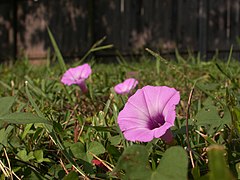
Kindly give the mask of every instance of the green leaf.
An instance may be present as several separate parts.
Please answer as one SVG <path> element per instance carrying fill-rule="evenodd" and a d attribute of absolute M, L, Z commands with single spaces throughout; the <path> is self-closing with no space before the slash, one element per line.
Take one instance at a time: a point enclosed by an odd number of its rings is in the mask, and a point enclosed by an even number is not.
<path fill-rule="evenodd" d="M 51 124 L 51 122 L 47 120 L 44 118 L 43 118 L 31 113 L 19 112 L 14 112 L 16 113 L 7 114 L 3 116 L 0 117 L 0 121 L 1 120 L 5 121 L 9 123 L 20 124 L 39 123 Z"/>
<path fill-rule="evenodd" d="M 109 139 L 109 140 L 111 143 L 111 145 L 118 146 L 116 145 L 120 144 L 121 140 L 122 142 L 122 137 L 119 135 L 115 135 L 117 136 L 111 136 Z"/>
<path fill-rule="evenodd" d="M 209 180 L 214 180 L 218 179 L 225 180 L 234 179 L 230 171 L 227 166 L 227 164 L 225 158 L 225 151 L 223 146 L 215 144 L 216 145 L 213 145 L 209 146 L 208 150 L 209 166 L 210 172 L 208 173 L 209 177 Z"/>
<path fill-rule="evenodd" d="M 220 84 L 218 83 L 198 83 L 198 87 L 200 87 L 200 88 L 205 90 L 206 91 L 215 91 L 219 88 Z"/>
<path fill-rule="evenodd" d="M 18 157 L 24 161 L 27 161 L 27 151 L 24 149 L 22 150 L 17 153 Z"/>
<path fill-rule="evenodd" d="M 236 163 L 235 167 L 238 175 L 238 179 L 240 179 L 240 162 L 239 162 L 237 163 Z"/>
<path fill-rule="evenodd" d="M 30 152 L 28 155 L 26 149 L 22 149 L 24 150 L 19 151 L 17 154 L 18 157 L 22 160 L 26 162 L 30 160 L 34 159 L 33 152 Z"/>
<path fill-rule="evenodd" d="M 0 131 L 0 144 L 3 144 L 4 140 L 6 140 L 5 132 L 5 128 L 2 128 Z"/>
<path fill-rule="evenodd" d="M 88 149 L 88 151 L 96 155 L 97 155 L 101 154 L 105 152 L 105 148 L 104 147 L 101 143 L 97 142 L 93 141 L 95 142 L 90 142 Z"/>
<path fill-rule="evenodd" d="M 105 153 L 105 149 L 103 145 L 101 143 L 97 142 L 93 141 L 95 142 L 90 142 L 89 145 L 87 152 L 87 155 L 89 162 L 91 161 L 93 157 L 92 157 L 91 153 L 97 156 L 98 155 Z"/>
<path fill-rule="evenodd" d="M 29 132 L 33 124 L 31 122 L 29 125 L 28 123 L 25 127 L 23 132 L 21 136 L 21 139 L 24 139 Z"/>
<path fill-rule="evenodd" d="M 0 116 L 4 115 L 10 112 L 10 110 L 15 100 L 15 97 L 1 97 L 0 100 Z"/>
<path fill-rule="evenodd" d="M 238 107 L 234 107 L 232 110 L 233 118 L 233 125 L 235 129 L 236 129 L 239 134 L 240 132 L 240 109 Z"/>
<path fill-rule="evenodd" d="M 33 154 L 37 161 L 38 162 L 40 163 L 43 162 L 44 158 L 43 157 L 43 151 L 41 150 L 35 150 L 33 153 Z"/>
<path fill-rule="evenodd" d="M 178 146 L 174 147 L 172 147 L 166 150 L 166 152 L 164 153 L 159 165 L 152 175 L 151 179 L 154 180 L 154 179 L 169 180 L 169 179 L 174 180 L 185 180 L 187 179 L 188 167 L 188 157 L 186 152 L 182 147 Z"/>
<path fill-rule="evenodd" d="M 63 179 L 64 180 L 79 180 L 78 174 L 74 171 L 72 171 L 66 175 Z"/>
<path fill-rule="evenodd" d="M 148 152 L 145 146 L 141 145 L 132 145 L 125 149 L 125 150 L 119 159 L 117 165 L 114 170 L 113 173 L 120 173 L 121 170 L 125 171 L 126 175 L 125 176 L 126 179 L 149 179 L 150 176 L 151 178 L 151 170 L 148 163 Z"/>
<path fill-rule="evenodd" d="M 8 143 L 9 137 L 8 137 L 10 133 L 14 128 L 13 126 L 9 126 L 5 129 L 6 128 L 2 128 L 0 131 L 0 144 L 6 147 Z M 0 151 L 2 147 L 3 146 L 0 146 Z"/>
<path fill-rule="evenodd" d="M 199 166 L 194 166 L 196 167 L 192 168 L 191 172 L 193 176 L 193 178 L 197 180 L 198 179 L 200 178 L 200 170 Z"/>
<path fill-rule="evenodd" d="M 70 145 L 70 149 L 72 152 L 75 158 L 80 159 L 87 161 L 86 151 L 85 146 L 83 143 L 79 142 L 75 143 Z"/>
<path fill-rule="evenodd" d="M 230 113 L 226 107 L 224 110 L 224 116 L 221 118 L 218 113 L 216 106 L 212 105 L 206 105 L 208 106 L 204 106 L 197 114 L 195 118 L 196 118 L 197 122 L 196 124 L 199 125 L 207 125 L 205 124 L 211 125 L 215 127 L 217 127 L 224 124 L 228 124 L 231 123 Z"/>
<path fill-rule="evenodd" d="M 113 173 L 117 174 L 123 170 L 126 173 L 124 178 L 129 179 L 149 179 L 154 180 L 156 179 L 167 180 L 171 179 L 176 180 L 186 180 L 188 171 L 188 159 L 187 154 L 183 148 L 179 146 L 180 147 L 172 147 L 166 150 L 156 170 L 154 171 L 151 170 L 148 163 L 148 150 L 145 146 L 139 145 L 132 145 L 125 150 L 122 155 L 119 159 L 117 165 L 114 170 Z"/>

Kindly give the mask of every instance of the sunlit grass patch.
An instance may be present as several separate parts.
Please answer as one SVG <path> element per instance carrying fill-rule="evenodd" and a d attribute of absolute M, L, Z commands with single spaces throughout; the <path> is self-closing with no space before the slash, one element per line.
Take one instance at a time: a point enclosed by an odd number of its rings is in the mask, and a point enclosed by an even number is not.
<path fill-rule="evenodd" d="M 233 176 L 238 177 L 240 156 L 239 152 L 240 90 L 239 92 L 240 74 L 239 62 L 235 61 L 227 62 L 216 60 L 205 61 L 194 59 L 194 57 L 177 60 L 147 55 L 130 62 L 121 58 L 117 63 L 100 63 L 93 59 L 88 62 L 93 72 L 85 81 L 87 90 L 84 94 L 78 85 L 67 86 L 60 82 L 64 73 L 58 62 L 37 67 L 30 64 L 27 59 L 17 61 L 9 65 L 0 65 L 0 94 L 1 98 L 0 105 L 1 109 L 0 116 L 1 123 L 0 136 L 0 150 L 2 155 L 0 167 L 3 172 L 2 177 L 12 176 L 20 178 L 59 179 L 66 177 L 77 177 L 110 179 L 111 178 L 135 178 L 142 177 L 152 179 L 159 177 L 166 178 L 172 175 L 171 179 L 197 178 L 201 176 L 216 178 L 219 172 L 226 172 L 223 177 L 228 178 Z M 148 85 L 153 86 L 164 86 L 173 87 L 181 93 L 180 101 L 176 108 L 176 116 L 175 123 L 172 129 L 174 141 L 171 145 L 157 138 L 149 142 L 131 142 L 126 140 L 119 127 L 117 121 L 118 115 L 132 94 L 117 94 L 113 87 L 129 78 L 137 79 L 138 83 L 132 93 Z M 67 69 L 84 64 L 76 61 L 65 65 Z M 223 163 L 222 167 L 214 166 L 218 163 Z"/>

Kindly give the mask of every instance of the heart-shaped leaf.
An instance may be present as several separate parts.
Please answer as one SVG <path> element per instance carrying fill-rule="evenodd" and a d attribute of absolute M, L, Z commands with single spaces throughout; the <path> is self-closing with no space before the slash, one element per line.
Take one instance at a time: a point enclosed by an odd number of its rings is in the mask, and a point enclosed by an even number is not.
<path fill-rule="evenodd" d="M 148 163 L 148 152 L 145 146 L 139 145 L 133 145 L 125 149 L 125 150 L 119 159 L 116 167 L 113 173 L 115 173 L 119 175 L 120 177 L 120 174 L 118 174 L 121 170 L 125 171 L 125 178 L 128 179 L 149 179 L 151 176 L 151 170 Z"/>
<path fill-rule="evenodd" d="M 182 147 L 172 147 L 167 149 L 160 161 L 160 163 L 155 171 L 151 171 L 148 160 L 148 152 L 146 147 L 141 145 L 134 145 L 129 147 L 124 151 L 117 164 L 113 172 L 114 175 L 121 176 L 120 172 L 124 172 L 125 174 L 124 178 L 129 179 L 144 179 L 153 180 L 157 179 L 166 180 L 187 180 L 188 164 L 188 159 L 187 155 L 185 151 Z"/>
<path fill-rule="evenodd" d="M 188 158 L 186 152 L 183 148 L 179 146 L 175 146 L 168 149 L 166 151 L 160 161 L 160 163 L 156 170 L 157 171 L 154 171 L 151 178 L 152 180 L 156 179 L 167 180 L 171 179 L 172 180 L 185 180 L 187 179 L 188 165 Z"/>

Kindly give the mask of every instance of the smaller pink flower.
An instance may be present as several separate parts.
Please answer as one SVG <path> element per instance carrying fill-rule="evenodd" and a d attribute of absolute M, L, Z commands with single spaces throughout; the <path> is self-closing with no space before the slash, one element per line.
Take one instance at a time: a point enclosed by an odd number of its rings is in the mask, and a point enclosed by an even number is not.
<path fill-rule="evenodd" d="M 118 94 L 128 94 L 131 90 L 135 88 L 138 83 L 138 81 L 137 80 L 133 78 L 128 78 L 130 79 L 127 79 L 123 82 L 119 84 L 118 84 L 114 87 L 114 91 Z"/>
<path fill-rule="evenodd" d="M 85 83 L 85 81 L 89 76 L 92 72 L 90 65 L 86 63 L 80 66 L 78 66 L 74 68 L 69 68 L 63 75 L 61 79 L 61 82 L 66 85 L 71 86 L 69 85 L 75 84 L 79 86 L 84 93 L 87 92 L 87 87 Z"/>

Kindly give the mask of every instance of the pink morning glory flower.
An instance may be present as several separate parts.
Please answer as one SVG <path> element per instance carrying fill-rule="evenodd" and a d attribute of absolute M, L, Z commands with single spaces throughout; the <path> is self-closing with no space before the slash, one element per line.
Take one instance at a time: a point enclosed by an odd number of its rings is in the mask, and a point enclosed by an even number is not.
<path fill-rule="evenodd" d="M 117 120 L 120 128 L 125 138 L 130 141 L 148 142 L 155 138 L 160 138 L 167 142 L 171 142 L 173 139 L 172 133 L 170 127 L 174 126 L 175 116 L 176 118 L 175 106 L 179 103 L 180 99 L 180 94 L 176 89 L 165 86 L 146 86 L 141 89 L 137 90 L 137 92 L 129 98 L 122 111 L 120 112 Z"/>
<path fill-rule="evenodd" d="M 123 82 L 118 84 L 114 87 L 114 91 L 118 94 L 128 94 L 131 90 L 135 88 L 138 83 L 138 81 L 137 80 L 133 78 L 128 78 L 130 79 L 127 79 Z"/>
<path fill-rule="evenodd" d="M 90 65 L 86 63 L 80 66 L 76 66 L 78 67 L 68 69 L 63 75 L 61 79 L 61 82 L 66 85 L 71 86 L 69 85 L 75 84 L 79 86 L 84 93 L 87 92 L 87 87 L 85 83 L 85 81 L 89 76 L 92 72 Z"/>

